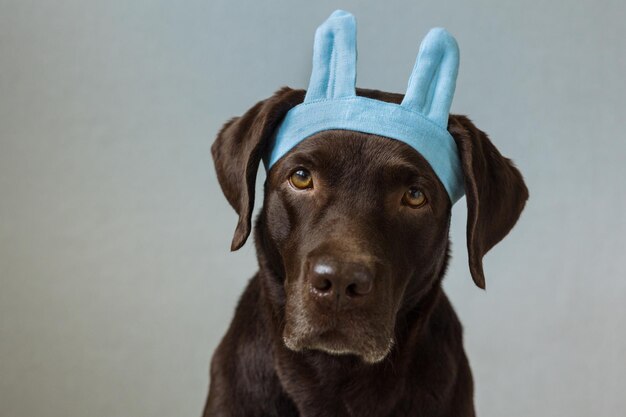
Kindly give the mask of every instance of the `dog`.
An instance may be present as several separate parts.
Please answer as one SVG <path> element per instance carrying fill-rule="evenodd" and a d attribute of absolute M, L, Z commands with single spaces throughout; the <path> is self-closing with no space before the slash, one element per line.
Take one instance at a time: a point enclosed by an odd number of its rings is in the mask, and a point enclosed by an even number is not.
<path fill-rule="evenodd" d="M 402 142 L 376 135 L 344 130 L 327 130 L 300 143 L 269 170 L 265 183 L 263 205 L 253 232 L 260 267 L 240 298 L 232 323 L 213 356 L 210 369 L 210 385 L 204 417 L 265 416 L 377 416 L 474 417 L 472 374 L 463 348 L 461 324 L 441 286 L 450 255 L 449 231 L 452 204 L 436 175 L 420 153 Z M 521 173 L 466 116 L 450 115 L 447 127 L 457 146 L 463 170 L 467 209 L 467 244 L 470 272 L 476 286 L 485 289 L 482 256 L 506 236 L 518 220 L 529 194 Z M 217 176 L 226 199 L 239 215 L 230 250 L 242 248 L 250 233 L 257 171 L 273 135 L 285 113 L 304 100 L 305 91 L 285 87 L 223 126 L 211 148 Z M 404 95 L 359 88 L 356 95 L 398 104 Z"/>

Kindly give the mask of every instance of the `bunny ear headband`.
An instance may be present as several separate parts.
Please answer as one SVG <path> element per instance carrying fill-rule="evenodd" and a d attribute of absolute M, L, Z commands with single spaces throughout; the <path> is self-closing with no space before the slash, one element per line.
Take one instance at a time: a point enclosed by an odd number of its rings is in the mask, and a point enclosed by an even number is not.
<path fill-rule="evenodd" d="M 431 30 L 423 40 L 410 78 L 405 96 L 400 105 L 359 96 L 355 92 L 357 54 L 356 47 L 356 22 L 354 16 L 345 11 L 337 10 L 317 29 L 315 37 L 312 74 L 304 102 L 291 109 L 285 116 L 274 137 L 266 163 L 267 170 L 297 144 L 318 132 L 334 129 L 351 130 L 383 136 L 401 141 L 415 149 L 427 160 L 445 188 L 453 205 L 464 195 L 463 174 L 455 141 L 447 130 L 449 112 L 455 88 L 459 62 L 459 51 L 455 40 L 445 29 L 437 28 Z"/>

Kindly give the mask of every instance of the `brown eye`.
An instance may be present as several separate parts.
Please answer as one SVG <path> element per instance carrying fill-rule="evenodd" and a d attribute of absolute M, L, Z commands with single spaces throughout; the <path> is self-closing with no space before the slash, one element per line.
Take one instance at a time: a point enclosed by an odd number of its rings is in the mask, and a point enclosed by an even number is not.
<path fill-rule="evenodd" d="M 411 187 L 410 189 L 406 191 L 403 197 L 403 202 L 407 205 L 413 208 L 418 208 L 425 204 L 426 200 L 426 197 L 422 191 L 415 187 Z"/>
<path fill-rule="evenodd" d="M 307 170 L 303 169 L 297 169 L 290 177 L 290 181 L 292 185 L 296 188 L 301 190 L 306 189 L 312 188 L 313 184 L 311 174 Z"/>

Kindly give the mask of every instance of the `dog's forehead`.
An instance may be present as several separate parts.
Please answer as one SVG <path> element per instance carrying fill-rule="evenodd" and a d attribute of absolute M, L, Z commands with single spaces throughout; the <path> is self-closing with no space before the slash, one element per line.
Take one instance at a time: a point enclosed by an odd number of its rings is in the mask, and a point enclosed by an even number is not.
<path fill-rule="evenodd" d="M 399 141 L 381 136 L 349 130 L 328 130 L 316 134 L 301 142 L 288 153 L 283 163 L 288 166 L 302 165 L 306 167 L 341 172 L 359 171 L 363 175 L 371 175 L 398 172 L 403 171 L 436 178 L 436 175 L 426 160 L 418 151 Z"/>

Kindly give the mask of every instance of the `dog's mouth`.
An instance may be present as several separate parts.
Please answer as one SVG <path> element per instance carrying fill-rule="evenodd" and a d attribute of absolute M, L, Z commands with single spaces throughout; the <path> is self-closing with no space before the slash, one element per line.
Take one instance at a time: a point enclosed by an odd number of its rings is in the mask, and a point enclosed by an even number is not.
<path fill-rule="evenodd" d="M 367 294 L 368 298 L 363 295 L 357 296 L 341 293 L 341 297 L 348 298 L 340 301 L 336 294 L 332 294 L 339 301 L 335 303 L 314 293 L 309 286 L 310 279 L 302 278 L 294 281 L 287 280 L 284 325 L 282 329 L 282 336 L 285 346 L 292 351 L 299 352 L 310 350 L 318 351 L 337 356 L 354 355 L 360 358 L 363 362 L 371 364 L 383 361 L 390 352 L 394 344 L 395 327 L 397 310 L 394 295 L 385 287 L 378 290 L 375 295 Z"/>
<path fill-rule="evenodd" d="M 394 343 L 392 331 L 388 331 L 384 326 L 339 326 L 335 325 L 322 328 L 314 328 L 310 326 L 286 326 L 283 335 L 283 341 L 288 349 L 299 352 L 309 349 L 320 351 L 333 355 L 355 355 L 359 357 L 365 362 L 371 364 L 379 362 L 385 359 L 389 353 Z"/>

